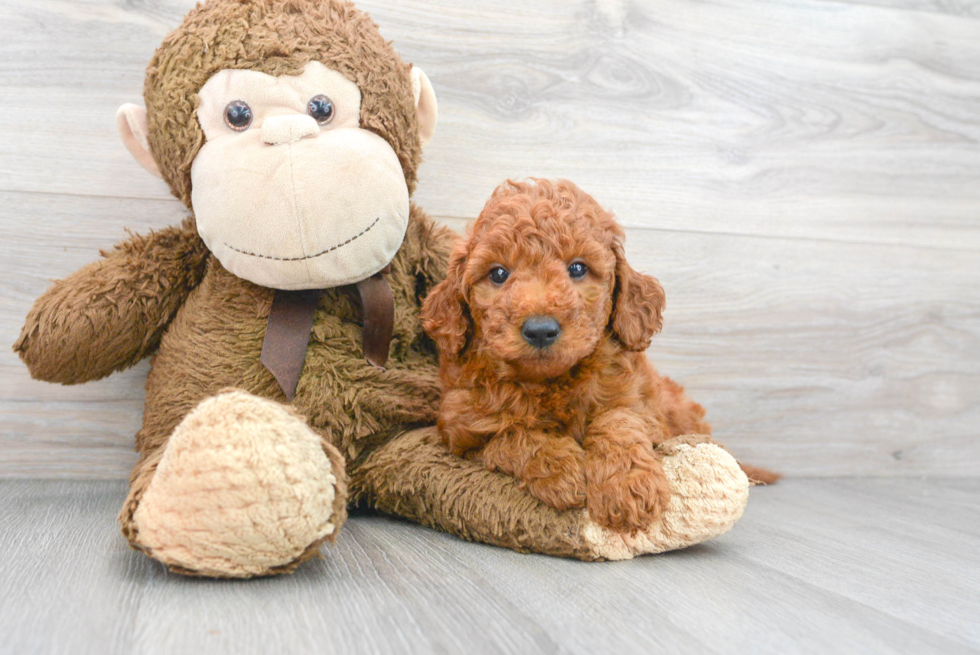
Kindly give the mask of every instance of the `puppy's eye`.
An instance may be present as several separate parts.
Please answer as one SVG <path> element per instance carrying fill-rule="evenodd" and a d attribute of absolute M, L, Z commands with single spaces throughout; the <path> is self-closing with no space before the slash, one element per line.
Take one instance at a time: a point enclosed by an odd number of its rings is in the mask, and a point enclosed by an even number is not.
<path fill-rule="evenodd" d="M 494 284 L 502 284 L 509 278 L 509 273 L 505 268 L 498 266 L 490 270 L 488 277 Z"/>
<path fill-rule="evenodd" d="M 574 262 L 568 266 L 568 272 L 571 278 L 575 279 L 579 279 L 585 276 L 588 271 L 587 267 L 584 263 L 580 262 Z"/>
<path fill-rule="evenodd" d="M 322 94 L 314 96 L 309 102 L 307 109 L 308 114 L 312 117 L 321 125 L 329 124 L 332 120 L 335 113 L 333 104 L 330 98 Z"/>
<path fill-rule="evenodd" d="M 242 101 L 232 101 L 226 106 L 224 114 L 224 119 L 227 126 L 233 130 L 238 131 L 245 131 L 250 125 L 253 118 L 252 110 L 248 104 Z"/>

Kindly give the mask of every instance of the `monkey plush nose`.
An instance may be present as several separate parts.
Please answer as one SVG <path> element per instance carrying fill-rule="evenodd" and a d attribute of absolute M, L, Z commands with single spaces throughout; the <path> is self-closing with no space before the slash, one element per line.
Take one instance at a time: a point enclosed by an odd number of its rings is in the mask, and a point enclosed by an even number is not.
<path fill-rule="evenodd" d="M 544 348 L 554 343 L 560 334 L 561 330 L 559 322 L 554 317 L 531 317 L 525 321 L 522 327 L 522 335 L 527 342 L 532 346 L 539 349 Z"/>
<path fill-rule="evenodd" d="M 263 121 L 261 132 L 261 138 L 267 145 L 278 145 L 291 143 L 306 137 L 316 136 L 320 131 L 320 126 L 312 116 L 301 114 L 270 116 Z"/>

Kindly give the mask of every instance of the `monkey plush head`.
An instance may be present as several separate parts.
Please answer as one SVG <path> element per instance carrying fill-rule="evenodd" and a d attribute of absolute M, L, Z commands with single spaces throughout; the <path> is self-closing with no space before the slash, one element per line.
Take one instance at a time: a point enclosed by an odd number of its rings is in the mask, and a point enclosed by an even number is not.
<path fill-rule="evenodd" d="M 402 62 L 369 17 L 344 0 L 214 0 L 198 6 L 161 44 L 148 68 L 144 91 L 146 108 L 124 104 L 117 115 L 117 125 L 126 147 L 143 166 L 163 179 L 194 214 L 201 238 L 227 271 L 259 285 L 286 290 L 327 288 L 358 282 L 382 270 L 396 253 L 404 237 L 422 148 L 434 131 L 438 111 L 432 87 L 422 71 Z"/>

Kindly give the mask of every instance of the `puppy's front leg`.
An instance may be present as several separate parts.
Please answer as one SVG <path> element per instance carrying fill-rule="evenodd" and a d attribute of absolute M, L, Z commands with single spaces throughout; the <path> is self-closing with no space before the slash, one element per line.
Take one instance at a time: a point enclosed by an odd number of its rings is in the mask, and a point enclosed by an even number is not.
<path fill-rule="evenodd" d="M 590 425 L 583 443 L 586 455 L 585 466 L 587 481 L 587 503 L 590 515 L 599 524 L 617 531 L 626 532 L 646 529 L 666 509 L 670 496 L 670 488 L 660 462 L 660 455 L 654 451 L 653 444 L 666 438 L 662 428 L 652 419 L 630 409 L 618 408 L 601 414 Z"/>
<path fill-rule="evenodd" d="M 586 501 L 585 452 L 575 440 L 567 436 L 553 436 L 542 432 L 513 428 L 495 435 L 475 456 L 491 470 L 497 470 L 513 475 L 523 482 L 530 494 L 558 510 L 585 507 Z"/>
<path fill-rule="evenodd" d="M 453 454 L 460 457 L 465 457 L 470 453 L 483 447 L 486 442 L 503 427 L 499 417 L 485 412 L 477 411 L 478 399 L 471 389 L 451 389 L 444 394 L 437 421 L 437 425 L 440 435 Z"/>

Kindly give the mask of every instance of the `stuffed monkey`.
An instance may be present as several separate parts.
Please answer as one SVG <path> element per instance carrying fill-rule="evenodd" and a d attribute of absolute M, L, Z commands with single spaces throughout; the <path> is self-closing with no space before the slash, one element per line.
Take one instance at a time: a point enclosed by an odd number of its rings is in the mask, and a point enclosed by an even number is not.
<path fill-rule="evenodd" d="M 436 126 L 437 102 L 426 74 L 401 61 L 370 18 L 343 0 L 215 0 L 199 5 L 163 42 L 147 68 L 143 107 L 124 105 L 116 117 L 122 140 L 139 163 L 166 182 L 191 213 L 183 224 L 122 241 L 97 261 L 51 286 L 32 307 L 15 348 L 35 378 L 69 385 L 99 379 L 152 355 L 142 427 L 135 438 L 139 457 L 119 520 L 129 544 L 183 574 L 243 578 L 291 571 L 337 537 L 349 504 L 357 502 L 471 539 L 518 549 L 591 560 L 617 558 L 687 546 L 723 533 L 739 518 L 747 498 L 747 481 L 730 455 L 704 438 L 683 438 L 664 445 L 664 464 L 674 492 L 669 509 L 647 534 L 619 534 L 597 527 L 583 511 L 560 513 L 530 497 L 513 479 L 451 456 L 433 429 L 439 397 L 435 348 L 419 326 L 419 306 L 427 290 L 443 278 L 454 236 L 410 202 L 422 150 Z"/>

